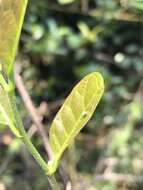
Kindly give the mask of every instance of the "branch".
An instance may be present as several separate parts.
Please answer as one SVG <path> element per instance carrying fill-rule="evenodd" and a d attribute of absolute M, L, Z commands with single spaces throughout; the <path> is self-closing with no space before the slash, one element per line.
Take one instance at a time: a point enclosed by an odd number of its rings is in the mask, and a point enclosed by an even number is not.
<path fill-rule="evenodd" d="M 15 67 L 15 71 L 14 75 L 15 79 L 15 83 L 17 88 L 28 111 L 30 115 L 33 122 L 33 124 L 29 130 L 28 129 L 28 133 L 29 137 L 32 137 L 35 133 L 38 130 L 43 140 L 44 146 L 50 160 L 52 159 L 53 155 L 49 142 L 48 137 L 44 128 L 44 127 L 41 122 L 42 122 L 43 116 L 47 108 L 47 103 L 43 102 L 38 109 L 38 110 L 34 107 L 33 103 L 27 91 L 23 81 Z M 72 190 L 72 185 L 70 179 L 68 175 L 64 169 L 60 164 L 59 166 L 59 174 L 61 178 L 63 184 L 65 188 L 65 190 Z M 51 108 L 55 109 L 54 108 L 62 104 L 63 100 L 58 100 L 60 101 L 56 101 L 54 104 L 50 104 Z"/>
<path fill-rule="evenodd" d="M 47 107 L 47 103 L 46 102 L 42 102 L 37 110 L 38 113 L 39 121 L 42 122 L 44 113 L 46 112 Z M 27 132 L 29 137 L 31 138 L 37 131 L 37 126 L 33 123 L 31 127 L 29 128 L 28 132 Z"/>
<path fill-rule="evenodd" d="M 50 160 L 53 158 L 53 154 L 48 140 L 48 137 L 44 128 L 44 127 L 41 122 L 41 118 L 37 112 L 36 108 L 35 108 L 31 99 L 26 89 L 22 79 L 20 75 L 19 75 L 17 70 L 16 69 L 15 67 L 15 74 L 14 72 L 15 82 L 16 86 L 21 96 L 26 108 L 27 108 L 28 111 L 30 115 L 33 122 L 37 128 L 37 129 L 39 132 L 42 138 L 44 145 L 46 151 Z"/>

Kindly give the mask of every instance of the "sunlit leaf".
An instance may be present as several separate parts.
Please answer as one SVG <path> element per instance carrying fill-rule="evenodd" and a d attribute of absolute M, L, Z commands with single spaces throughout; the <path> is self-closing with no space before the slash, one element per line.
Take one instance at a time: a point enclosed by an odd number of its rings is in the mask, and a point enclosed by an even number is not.
<path fill-rule="evenodd" d="M 89 28 L 88 25 L 83 22 L 79 22 L 78 25 L 78 27 L 80 31 L 84 38 L 92 42 L 93 40 L 94 42 L 97 38 L 98 34 L 102 32 L 103 30 L 103 28 L 99 26 L 97 26 L 92 29 Z"/>
<path fill-rule="evenodd" d="M 10 99 L 11 95 L 9 87 L 10 87 L 12 82 L 10 77 L 13 72 L 13 65 L 14 59 L 16 52 L 20 34 L 26 7 L 27 3 L 28 0 L 0 0 L 0 114 L 1 118 L 0 123 L 9 125 L 10 129 L 16 134 L 14 135 L 20 136 L 20 135 L 16 127 L 16 123 L 14 117 L 12 107 L 12 103 Z"/>
<path fill-rule="evenodd" d="M 143 0 L 135 0 L 131 2 L 129 6 L 130 7 L 140 11 L 143 11 Z"/>
<path fill-rule="evenodd" d="M 6 120 L 4 118 L 1 112 L 0 113 L 0 126 L 3 125 L 7 125 L 8 124 Z"/>
<path fill-rule="evenodd" d="M 75 0 L 58 0 L 59 3 L 64 5 L 65 4 L 73 3 Z"/>
<path fill-rule="evenodd" d="M 8 74 L 12 71 L 12 67 L 14 60 L 15 55 L 20 34 L 24 16 L 27 0 L 0 0 L 0 63 L 7 74 Z"/>
<path fill-rule="evenodd" d="M 48 165 L 49 167 L 49 173 L 51 173 L 55 172 L 57 165 L 58 162 L 61 156 L 64 151 L 68 146 L 70 143 L 88 121 L 91 117 L 103 93 L 104 89 L 104 82 L 102 77 L 99 73 L 95 72 L 88 75 L 75 86 L 71 93 L 68 97 L 60 110 L 57 114 L 51 126 L 49 134 L 49 139 L 50 143 L 53 153 L 53 160 L 49 161 Z"/>

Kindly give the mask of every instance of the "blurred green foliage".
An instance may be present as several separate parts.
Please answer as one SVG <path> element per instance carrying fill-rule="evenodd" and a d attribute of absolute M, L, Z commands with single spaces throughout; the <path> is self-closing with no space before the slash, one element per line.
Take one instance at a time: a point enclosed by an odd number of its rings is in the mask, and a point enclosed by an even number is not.
<path fill-rule="evenodd" d="M 63 160 L 64 166 L 70 175 L 78 189 L 93 190 L 139 190 L 143 188 L 143 153 L 142 149 L 143 145 L 143 140 L 142 136 L 143 128 L 143 111 L 142 105 L 143 89 L 142 85 L 143 73 L 143 37 L 142 10 L 143 4 L 143 0 L 90 0 L 86 1 L 82 0 L 75 1 L 71 0 L 52 0 L 30 0 L 29 5 L 21 39 L 19 52 L 17 60 L 20 62 L 19 68 L 28 90 L 37 108 L 41 102 L 46 101 L 48 104 L 48 109 L 44 116 L 44 122 L 47 132 L 49 124 L 60 106 L 58 102 L 63 100 L 68 94 L 77 81 L 87 74 L 93 71 L 100 71 L 104 77 L 106 84 L 106 88 L 104 96 L 96 114 L 84 129 L 76 140 L 74 153 L 77 157 L 72 159 L 70 151 L 65 154 Z M 1 132 L 0 149 L 0 183 L 4 183 L 9 190 L 13 187 L 17 190 L 24 186 L 24 190 L 33 190 L 46 189 L 46 179 L 42 173 L 24 148 L 17 148 L 22 146 L 15 138 L 11 137 L 11 133 L 4 127 L 0 127 Z M 31 126 L 31 121 L 27 114 L 19 96 L 17 94 L 18 105 L 27 129 Z M 40 151 L 45 155 L 42 145 L 41 139 L 36 135 L 32 139 Z M 82 180 L 87 182 L 83 187 L 79 177 L 75 180 L 75 175 L 79 175 Z M 12 143 L 8 143 L 5 139 L 8 134 L 12 139 Z M 110 176 L 110 179 L 106 179 L 106 175 Z M 130 175 L 128 180 L 128 173 Z M 122 180 L 119 179 L 123 176 Z"/>

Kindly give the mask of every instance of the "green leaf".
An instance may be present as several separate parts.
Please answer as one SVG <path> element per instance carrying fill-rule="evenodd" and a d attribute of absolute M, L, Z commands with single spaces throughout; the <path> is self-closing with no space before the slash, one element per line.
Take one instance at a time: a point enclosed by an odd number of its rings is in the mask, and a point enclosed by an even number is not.
<path fill-rule="evenodd" d="M 141 2 L 135 2 L 130 5 L 132 7 L 130 8 L 136 9 L 140 11 L 143 11 L 143 1 Z"/>
<path fill-rule="evenodd" d="M 82 128 L 89 120 L 94 112 L 97 105 L 103 93 L 104 89 L 104 82 L 102 77 L 100 73 L 95 72 L 88 75 L 76 85 L 73 89 L 71 93 L 68 97 L 60 110 L 57 114 L 51 126 L 49 134 L 49 140 L 53 153 L 53 159 L 48 163 L 49 171 L 49 175 L 50 175 L 55 172 L 59 160 L 61 156 L 64 151 L 69 145 Z"/>
<path fill-rule="evenodd" d="M 9 125 L 9 126 L 13 132 L 17 137 L 21 137 L 21 136 L 17 128 L 16 127 L 15 117 L 13 112 L 12 105 L 9 94 L 4 90 L 0 87 L 0 113 L 4 122 L 3 124 Z"/>
<path fill-rule="evenodd" d="M 59 3 L 63 5 L 72 3 L 76 0 L 58 0 Z"/>
<path fill-rule="evenodd" d="M 11 77 L 13 73 L 13 64 L 16 52 L 20 34 L 22 26 L 26 8 L 27 2 L 29 0 L 0 0 L 0 123 L 6 124 L 10 126 L 11 130 L 13 131 L 15 135 L 20 137 L 19 131 L 17 129 L 15 125 L 16 125 L 15 119 L 12 107 L 11 96 L 12 93 L 14 89 L 13 85 L 13 81 L 11 81 Z"/>
<path fill-rule="evenodd" d="M 8 125 L 7 121 L 5 120 L 1 112 L 0 113 L 0 126 L 3 125 Z"/>
<path fill-rule="evenodd" d="M 2 66 L 5 72 L 8 74 L 12 72 L 12 68 L 18 43 L 24 16 L 25 11 L 27 3 L 27 0 L 0 0 L 0 64 L 2 64 Z"/>

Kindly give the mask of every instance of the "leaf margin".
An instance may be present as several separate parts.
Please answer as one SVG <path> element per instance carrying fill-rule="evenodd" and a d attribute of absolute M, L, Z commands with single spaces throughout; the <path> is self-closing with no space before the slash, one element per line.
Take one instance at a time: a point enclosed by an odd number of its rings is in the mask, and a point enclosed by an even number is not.
<path fill-rule="evenodd" d="M 65 142 L 61 151 L 60 151 L 58 155 L 55 156 L 53 153 L 54 158 L 48 162 L 48 173 L 49 171 L 48 175 L 52 175 L 55 171 L 58 165 L 59 159 L 60 161 L 61 156 L 70 143 L 71 140 L 75 138 L 80 131 L 90 119 L 92 116 L 102 96 L 104 91 L 104 80 L 102 76 L 99 72 L 93 72 L 91 73 L 86 76 L 79 82 L 77 84 L 73 89 L 63 104 L 63 105 L 57 113 L 53 120 L 53 121 L 50 128 L 49 135 L 49 139 L 50 145 L 52 144 L 50 140 L 51 134 L 52 133 L 51 131 L 53 123 L 58 116 L 58 115 L 66 104 L 66 103 L 71 95 L 75 90 L 78 86 L 80 84 L 88 77 L 95 75 L 96 75 L 96 76 L 98 80 L 99 83 L 100 81 L 100 86 L 101 90 L 100 95 L 96 101 L 94 105 L 94 109 L 92 111 L 89 115 L 87 121 L 86 120 L 84 124 L 82 122 L 82 126 L 78 129 L 76 133 L 74 133 L 74 129 L 77 127 L 72 127 L 74 128 L 71 133 L 72 139 L 67 140 L 66 143 Z M 81 114 L 81 118 L 78 119 L 78 121 L 76 121 L 75 126 L 79 126 L 79 125 L 81 121 L 83 116 L 83 111 Z M 97 96 L 95 95 L 93 99 Z M 87 108 L 89 105 L 88 103 L 88 105 Z"/>

